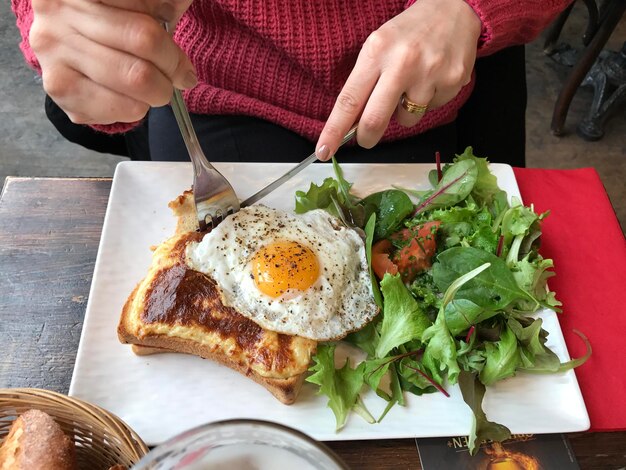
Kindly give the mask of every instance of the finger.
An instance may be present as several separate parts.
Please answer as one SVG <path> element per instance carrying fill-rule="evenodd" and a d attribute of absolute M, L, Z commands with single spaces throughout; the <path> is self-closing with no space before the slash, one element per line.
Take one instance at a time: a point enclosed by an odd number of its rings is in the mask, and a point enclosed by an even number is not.
<path fill-rule="evenodd" d="M 192 0 L 134 0 L 130 2 L 127 0 L 91 0 L 96 4 L 100 3 L 120 10 L 133 11 L 147 14 L 162 21 L 176 22 L 188 8 Z"/>
<path fill-rule="evenodd" d="M 397 104 L 396 119 L 400 125 L 407 127 L 413 127 L 422 119 L 424 115 L 431 106 L 431 102 L 434 95 L 434 90 L 431 86 L 425 85 L 427 86 L 415 86 L 408 89 L 405 93 L 406 100 L 421 107 L 427 106 L 427 109 L 422 112 L 410 112 L 402 105 L 401 98 Z"/>
<path fill-rule="evenodd" d="M 379 70 L 371 65 L 367 59 L 361 60 L 361 53 L 354 68 L 349 76 L 338 97 L 318 140 L 316 147 L 316 154 L 320 160 L 328 160 L 336 151 L 342 139 L 357 120 L 363 108 L 379 77 Z"/>
<path fill-rule="evenodd" d="M 80 73 L 66 66 L 45 67 L 42 74 L 44 89 L 50 96 L 68 115 L 73 122 L 80 124 L 111 124 L 117 122 L 133 122 L 141 120 L 146 114 L 149 108 L 147 104 L 142 103 L 127 96 L 123 96 L 95 83 Z"/>
<path fill-rule="evenodd" d="M 357 141 L 359 145 L 365 148 L 371 148 L 379 142 L 389 124 L 390 119 L 396 109 L 399 98 L 403 90 L 404 86 L 399 79 L 389 74 L 383 73 L 377 83 L 368 100 L 364 110 L 359 120 L 359 126 L 357 132 Z"/>
<path fill-rule="evenodd" d="M 93 81 L 115 92 L 152 106 L 163 106 L 169 102 L 173 91 L 172 84 L 166 76 L 150 62 L 91 41 L 85 38 L 78 38 L 71 47 L 61 46 L 58 52 L 68 66 L 79 72 Z"/>
<path fill-rule="evenodd" d="M 88 12 L 93 21 L 80 22 L 74 26 L 77 32 L 95 42 L 127 53 L 141 58 L 154 64 L 177 88 L 184 89 L 192 88 L 197 82 L 195 69 L 186 55 L 175 43 L 172 38 L 154 18 L 141 13 L 128 12 L 100 5 L 98 8 L 91 8 Z M 106 15 L 107 21 L 102 21 L 102 15 Z"/>

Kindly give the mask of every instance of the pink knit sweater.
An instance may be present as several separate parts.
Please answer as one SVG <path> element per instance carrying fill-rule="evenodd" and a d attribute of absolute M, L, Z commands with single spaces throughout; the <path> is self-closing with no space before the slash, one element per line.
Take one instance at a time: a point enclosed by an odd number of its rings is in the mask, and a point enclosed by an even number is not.
<path fill-rule="evenodd" d="M 236 114 L 254 116 L 276 123 L 312 140 L 317 138 L 341 88 L 352 68 L 362 45 L 369 34 L 416 0 L 361 0 L 287 1 L 195 0 L 178 25 L 175 34 L 175 40 L 188 55 L 198 71 L 199 84 L 184 94 L 191 112 L 207 114 Z M 478 47 L 478 56 L 485 56 L 509 45 L 530 42 L 571 0 L 467 0 L 482 21 L 482 32 Z M 458 110 L 468 98 L 473 88 L 473 79 L 452 101 L 440 108 L 429 111 L 415 128 L 405 128 L 392 121 L 385 135 L 384 140 L 393 140 L 417 134 L 455 119 Z M 39 71 L 39 64 L 29 44 L 28 35 L 33 17 L 30 0 L 11 0 L 22 37 L 21 48 L 28 63 Z M 107 132 L 123 132 L 133 126 L 128 124 L 98 127 Z"/>

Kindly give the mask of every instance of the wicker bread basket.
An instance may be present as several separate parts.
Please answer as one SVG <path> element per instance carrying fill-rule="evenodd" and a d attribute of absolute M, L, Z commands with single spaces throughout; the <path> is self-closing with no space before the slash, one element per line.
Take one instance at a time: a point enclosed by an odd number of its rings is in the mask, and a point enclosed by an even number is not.
<path fill-rule="evenodd" d="M 27 388 L 0 389 L 0 440 L 5 438 L 13 422 L 18 416 L 30 409 L 38 409 L 48 414 L 56 421 L 67 436 L 74 441 L 79 469 L 100 470 L 108 470 L 112 465 L 120 464 L 130 467 L 148 452 L 148 448 L 138 435 L 116 416 L 96 406 L 71 397 L 47 390 Z"/>

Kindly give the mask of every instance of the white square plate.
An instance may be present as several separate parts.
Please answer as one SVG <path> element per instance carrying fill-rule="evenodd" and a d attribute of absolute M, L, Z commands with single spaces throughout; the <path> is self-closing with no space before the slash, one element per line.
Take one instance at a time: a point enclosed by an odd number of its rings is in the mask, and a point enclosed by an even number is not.
<path fill-rule="evenodd" d="M 316 396 L 316 386 L 306 383 L 296 403 L 290 406 L 283 405 L 259 385 L 226 367 L 195 357 L 177 354 L 164 354 L 140 357 L 133 354 L 129 346 L 119 344 L 116 329 L 122 307 L 127 297 L 146 273 L 151 261 L 150 246 L 158 244 L 174 233 L 175 220 L 166 204 L 189 187 L 192 180 L 191 165 L 183 163 L 125 162 L 117 166 L 107 210 L 70 391 L 71 395 L 99 405 L 121 417 L 150 445 L 154 445 L 192 427 L 212 421 L 234 418 L 254 418 L 274 421 L 300 430 L 319 440 L 348 440 L 466 435 L 470 431 L 471 412 L 462 399 L 458 386 L 449 387 L 450 399 L 437 392 L 420 397 L 407 394 L 407 407 L 395 406 L 380 424 L 369 424 L 354 413 L 343 430 L 336 434 L 334 417 L 324 396 Z M 484 404 L 489 419 L 507 425 L 513 433 L 548 433 L 588 430 L 589 420 L 574 371 L 550 375 L 519 375 L 488 388 Z M 353 189 L 361 196 L 392 186 L 420 189 L 428 189 L 427 173 L 434 166 L 421 164 L 342 164 L 346 179 L 354 183 Z M 216 167 L 231 181 L 239 197 L 245 198 L 291 168 L 292 164 L 218 163 Z M 293 210 L 295 190 L 307 190 L 311 182 L 319 183 L 334 173 L 330 164 L 316 164 L 310 166 L 261 202 L 271 207 Z M 549 332 L 548 345 L 563 361 L 569 358 L 556 314 L 549 311 L 541 311 L 545 329 Z M 512 169 L 509 165 L 492 164 L 491 169 L 510 196 L 520 196 Z M 374 416 L 379 416 L 386 403 L 369 392 L 364 401 Z"/>

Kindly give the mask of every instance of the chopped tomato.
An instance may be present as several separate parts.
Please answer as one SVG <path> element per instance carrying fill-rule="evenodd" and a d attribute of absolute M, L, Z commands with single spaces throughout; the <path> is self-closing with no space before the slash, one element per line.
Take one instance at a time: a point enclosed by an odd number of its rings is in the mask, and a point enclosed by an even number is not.
<path fill-rule="evenodd" d="M 395 240 L 399 240 L 403 246 L 394 255 L 392 260 L 396 265 L 404 281 L 409 282 L 413 280 L 419 272 L 423 271 L 431 266 L 431 260 L 435 253 L 436 247 L 436 233 L 441 221 L 432 221 L 410 228 L 404 229 L 391 236 Z"/>
<path fill-rule="evenodd" d="M 430 267 L 432 258 L 436 249 L 435 235 L 440 223 L 439 221 L 431 221 L 409 229 L 404 229 L 392 235 L 391 239 L 403 246 L 391 256 L 395 248 L 389 239 L 378 240 L 372 247 L 372 267 L 377 277 L 382 279 L 385 273 L 396 275 L 399 271 L 405 283 L 412 281 L 418 273 Z"/>
<path fill-rule="evenodd" d="M 386 239 L 381 239 L 372 246 L 371 259 L 372 268 L 379 279 L 382 279 L 387 272 L 393 275 L 398 274 L 398 266 L 392 262 L 389 256 L 393 250 L 393 246 L 390 240 Z"/>

